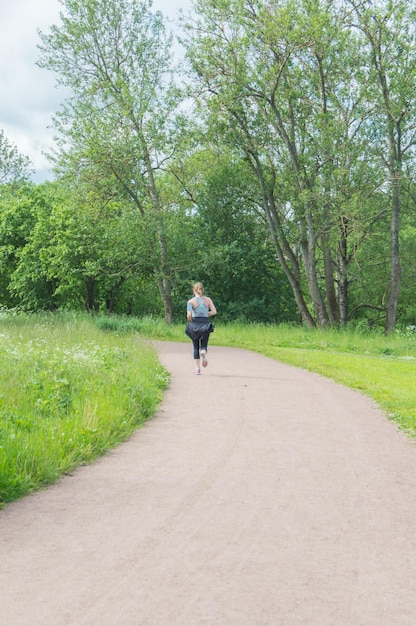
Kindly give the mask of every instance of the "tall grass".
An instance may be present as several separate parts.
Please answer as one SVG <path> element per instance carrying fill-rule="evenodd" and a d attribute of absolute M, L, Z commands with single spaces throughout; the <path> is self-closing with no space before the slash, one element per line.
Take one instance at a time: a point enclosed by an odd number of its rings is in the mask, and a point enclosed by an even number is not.
<path fill-rule="evenodd" d="M 0 506 L 56 479 L 79 464 L 86 463 L 126 438 L 145 420 L 153 414 L 168 383 L 168 374 L 161 366 L 151 345 L 136 333 L 108 332 L 99 329 L 93 319 L 69 315 L 53 316 L 3 316 L 0 322 Z"/>

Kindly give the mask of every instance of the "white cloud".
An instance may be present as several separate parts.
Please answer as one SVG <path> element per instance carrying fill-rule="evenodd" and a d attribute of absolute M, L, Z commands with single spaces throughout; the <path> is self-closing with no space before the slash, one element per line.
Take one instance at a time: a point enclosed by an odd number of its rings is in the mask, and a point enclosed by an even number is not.
<path fill-rule="evenodd" d="M 37 47 L 40 42 L 38 30 L 47 32 L 50 25 L 59 23 L 59 12 L 63 9 L 59 0 L 3 0 L 1 9 L 0 30 L 0 129 L 4 130 L 7 138 L 16 145 L 21 153 L 30 157 L 38 174 L 37 178 L 45 177 L 49 164 L 44 154 L 52 145 L 53 131 L 50 127 L 54 113 L 58 110 L 63 98 L 63 91 L 56 88 L 56 79 L 52 73 L 38 67 L 36 63 L 40 56 L 40 52 Z M 168 17 L 172 19 L 178 16 L 179 9 L 190 10 L 191 0 L 153 0 L 153 10 L 160 10 Z"/>
<path fill-rule="evenodd" d="M 36 62 L 40 56 L 37 47 L 39 40 L 37 28 L 44 29 L 57 20 L 60 8 L 59 0 L 15 0 L 2 7 L 2 18 L 0 22 L 0 92 L 2 96 L 0 100 L 0 126 L 5 132 L 8 139 L 17 145 L 20 151 L 31 158 L 36 169 L 44 169 L 48 167 L 47 159 L 41 154 L 51 144 L 52 132 L 48 127 L 53 113 L 58 109 L 62 96 L 55 87 L 55 79 L 51 74 L 37 67 Z"/>

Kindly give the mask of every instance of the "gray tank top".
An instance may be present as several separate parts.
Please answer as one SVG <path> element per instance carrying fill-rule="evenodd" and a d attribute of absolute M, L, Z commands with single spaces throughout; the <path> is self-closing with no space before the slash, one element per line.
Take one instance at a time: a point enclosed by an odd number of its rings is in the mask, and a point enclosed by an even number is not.
<path fill-rule="evenodd" d="M 195 317 L 203 317 L 208 318 L 209 307 L 205 304 L 204 299 L 205 298 L 195 297 L 198 303 L 197 307 L 193 308 L 192 313 L 194 318 Z"/>

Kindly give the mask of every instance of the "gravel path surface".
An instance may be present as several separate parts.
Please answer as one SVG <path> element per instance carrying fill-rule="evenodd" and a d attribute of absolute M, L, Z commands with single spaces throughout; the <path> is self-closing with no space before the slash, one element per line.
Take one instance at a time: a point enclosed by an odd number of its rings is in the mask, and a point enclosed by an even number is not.
<path fill-rule="evenodd" d="M 370 399 L 321 377 L 243 350 L 213 347 L 208 351 L 209 365 L 201 377 L 194 376 L 191 344 L 155 343 L 172 381 L 157 415 L 126 442 L 90 466 L 83 467 L 51 487 L 0 510 L 0 626 L 304 626 L 416 626 L 416 445 L 401 434 Z"/>

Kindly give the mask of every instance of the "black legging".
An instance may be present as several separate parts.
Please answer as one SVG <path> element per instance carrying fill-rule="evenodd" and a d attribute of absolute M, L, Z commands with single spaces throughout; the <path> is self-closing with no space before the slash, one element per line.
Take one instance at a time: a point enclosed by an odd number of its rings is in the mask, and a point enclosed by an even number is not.
<path fill-rule="evenodd" d="M 209 334 L 207 334 L 207 335 L 200 339 L 194 339 L 192 340 L 193 344 L 193 355 L 196 360 L 200 358 L 200 350 L 207 350 Z"/>

